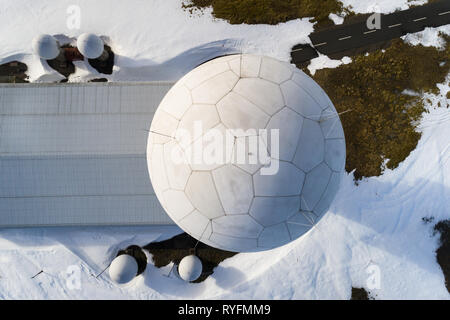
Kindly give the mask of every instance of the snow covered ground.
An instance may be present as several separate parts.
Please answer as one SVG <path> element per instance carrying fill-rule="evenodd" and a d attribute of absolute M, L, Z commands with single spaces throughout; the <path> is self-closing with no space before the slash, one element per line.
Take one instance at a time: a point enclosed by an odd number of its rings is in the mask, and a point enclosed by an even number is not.
<path fill-rule="evenodd" d="M 432 236 L 432 223 L 426 224 L 421 218 L 433 216 L 435 222 L 450 218 L 450 108 L 446 95 L 449 90 L 450 75 L 444 84 L 439 84 L 439 95 L 426 95 L 432 102 L 419 127 L 423 134 L 416 149 L 396 170 L 386 170 L 382 176 L 366 179 L 355 186 L 352 174 L 346 176 L 335 202 L 323 219 L 305 236 L 283 247 L 266 252 L 239 254 L 221 263 L 207 280 L 199 284 L 186 284 L 172 274 L 168 277 L 171 266 L 159 269 L 150 263 L 144 273 L 125 286 L 118 286 L 112 283 L 106 273 L 96 277 L 107 265 L 117 250 L 131 244 L 142 245 L 152 241 L 166 239 L 182 231 L 176 227 L 131 227 L 16 229 L 0 230 L 0 299 L 162 299 L 166 298 L 247 299 L 349 299 L 352 286 L 367 288 L 376 299 L 449 299 L 442 272 L 436 262 L 434 252 L 438 245 L 436 236 Z M 175 80 L 197 64 L 212 57 L 231 52 L 248 52 L 268 55 L 288 61 L 291 46 L 300 42 L 309 43 L 308 35 L 314 27 L 307 19 L 293 21 L 275 26 L 230 25 L 223 21 L 212 19 L 209 9 L 202 15 L 190 15 L 182 10 L 179 1 L 140 0 L 62 1 L 0 0 L 0 30 L 8 30 L 0 34 L 0 63 L 19 59 L 29 65 L 31 79 L 37 81 L 53 81 L 57 76 L 31 54 L 31 39 L 38 33 L 63 34 L 73 37 L 88 31 L 104 35 L 118 56 L 117 66 L 111 80 Z M 406 1 L 343 0 L 344 4 L 353 6 L 359 12 L 366 12 L 371 4 L 378 3 L 382 10 L 389 12 L 399 7 L 405 9 Z M 405 41 L 439 46 L 436 29 L 429 29 L 419 34 L 407 36 Z M 67 29 L 67 8 L 74 3 L 81 7 L 81 29 Z M 85 64 L 70 81 L 84 81 L 93 75 Z M 450 27 L 439 28 L 450 34 Z M 314 70 L 322 67 L 316 60 Z M 41 270 L 45 271 L 32 279 Z"/>
<path fill-rule="evenodd" d="M 205 10 L 203 14 L 190 14 L 182 9 L 180 0 L 161 1 L 157 0 L 134 0 L 125 2 L 116 0 L 82 1 L 63 1 L 43 0 L 39 1 L 21 0 L 0 0 L 2 11 L 0 22 L 0 29 L 9 31 L 1 33 L 0 64 L 12 60 L 23 60 L 30 68 L 29 73 L 31 81 L 47 81 L 58 78 L 46 63 L 42 64 L 36 56 L 32 55 L 31 46 L 32 37 L 40 33 L 48 33 L 54 35 L 62 42 L 73 42 L 78 35 L 84 32 L 92 32 L 102 36 L 116 54 L 116 68 L 111 80 L 117 81 L 138 80 L 176 80 L 196 66 L 204 61 L 220 55 L 239 52 L 266 54 L 284 60 L 289 60 L 291 47 L 297 43 L 309 41 L 308 34 L 313 31 L 313 25 L 308 19 L 296 20 L 275 26 L 263 25 L 256 26 L 240 25 L 231 25 L 222 20 L 213 20 L 210 14 L 211 10 Z M 84 75 L 89 71 L 95 71 L 84 63 L 77 63 L 78 73 L 72 77 L 70 81 L 85 81 Z M 73 28 L 79 11 L 80 29 Z"/>

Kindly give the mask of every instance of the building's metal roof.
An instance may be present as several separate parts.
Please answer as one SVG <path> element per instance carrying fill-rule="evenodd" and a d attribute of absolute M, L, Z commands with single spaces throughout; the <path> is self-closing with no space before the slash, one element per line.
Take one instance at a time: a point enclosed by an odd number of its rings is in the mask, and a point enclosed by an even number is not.
<path fill-rule="evenodd" d="M 169 224 L 173 223 L 161 207 L 155 196 L 149 179 L 146 161 L 146 149 L 148 130 L 155 110 L 172 84 L 167 82 L 145 83 L 95 83 L 73 84 L 0 84 L 0 227 L 87 225 L 128 225 Z"/>

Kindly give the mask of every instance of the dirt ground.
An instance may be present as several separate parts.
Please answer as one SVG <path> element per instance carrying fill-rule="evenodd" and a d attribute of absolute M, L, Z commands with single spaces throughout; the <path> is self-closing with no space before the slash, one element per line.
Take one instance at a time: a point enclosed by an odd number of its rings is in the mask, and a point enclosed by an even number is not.
<path fill-rule="evenodd" d="M 75 71 L 75 66 L 72 61 L 60 61 L 56 59 L 51 59 L 53 60 L 47 60 L 48 65 L 53 69 L 64 76 L 64 77 L 68 78 L 71 73 L 72 75 Z M 62 49 L 69 48 L 74 48 L 73 46 L 65 45 L 61 47 Z M 66 82 L 67 80 L 63 81 L 61 82 Z"/>
<path fill-rule="evenodd" d="M 156 267 L 161 267 L 165 266 L 171 262 L 178 264 L 183 257 L 194 253 L 201 259 L 203 266 L 203 272 L 199 279 L 194 282 L 203 282 L 208 276 L 212 274 L 214 269 L 220 262 L 237 254 L 236 252 L 231 252 L 218 249 L 209 246 L 203 243 L 199 242 L 194 251 L 194 248 L 198 241 L 186 233 L 182 233 L 170 239 L 159 242 L 153 242 L 145 246 L 144 249 L 148 250 L 153 256 L 153 261 Z"/>
<path fill-rule="evenodd" d="M 138 246 L 134 245 L 131 245 L 124 250 L 120 250 L 117 255 L 118 256 L 125 254 L 127 254 L 135 258 L 137 262 L 138 266 L 138 271 L 137 275 L 141 274 L 145 271 L 147 264 L 147 258 L 145 254 L 142 249 Z"/>
<path fill-rule="evenodd" d="M 0 83 L 24 83 L 28 82 L 28 77 L 25 73 L 28 69 L 25 64 L 17 61 L 13 61 L 0 65 Z M 112 74 L 114 65 L 115 56 L 112 50 L 109 46 L 105 45 L 105 49 L 108 53 L 108 59 L 105 61 L 101 61 L 97 59 L 89 59 L 88 61 L 90 65 L 100 73 L 105 74 Z M 66 61 L 62 62 L 55 59 L 51 60 L 47 60 L 48 65 L 65 77 L 61 82 L 67 82 L 68 77 L 75 72 L 75 66 L 72 61 Z M 103 78 L 95 79 L 90 82 L 107 82 L 107 79 Z M 73 46 L 65 45 L 61 48 L 74 48 Z"/>
<path fill-rule="evenodd" d="M 23 63 L 16 61 L 12 61 L 7 63 L 0 65 L 0 83 L 26 83 L 28 78 L 28 77 L 25 73 L 27 70 L 27 66 Z"/>
<path fill-rule="evenodd" d="M 352 287 L 351 299 L 349 300 L 370 300 L 367 291 L 363 288 L 356 288 Z"/>
<path fill-rule="evenodd" d="M 88 59 L 89 64 L 100 73 L 107 74 L 112 74 L 114 65 L 114 61 L 115 57 L 114 53 L 111 48 L 107 45 L 105 45 L 105 49 L 108 53 L 108 57 L 109 58 L 104 61 L 100 61 L 99 59 Z"/>
<path fill-rule="evenodd" d="M 444 274 L 445 280 L 445 284 L 448 291 L 450 294 L 450 220 L 444 220 L 437 223 L 434 228 L 435 232 L 440 232 L 440 247 L 436 251 L 436 257 L 437 261 L 441 268 Z"/>

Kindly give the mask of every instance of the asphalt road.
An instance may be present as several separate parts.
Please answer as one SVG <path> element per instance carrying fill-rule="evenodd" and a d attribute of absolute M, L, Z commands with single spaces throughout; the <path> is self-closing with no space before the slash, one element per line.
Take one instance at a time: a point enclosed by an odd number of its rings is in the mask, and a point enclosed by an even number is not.
<path fill-rule="evenodd" d="M 437 27 L 443 25 L 450 24 L 450 0 L 445 0 L 386 15 L 381 14 L 381 29 L 368 29 L 366 19 L 355 23 L 349 23 L 338 26 L 334 26 L 328 29 L 315 32 L 310 35 L 312 46 L 303 44 L 294 46 L 291 53 L 292 63 L 302 63 L 310 60 L 318 56 L 318 52 L 327 55 L 334 54 L 356 48 L 361 48 L 385 41 L 400 37 L 406 34 L 418 32 L 427 27 Z"/>

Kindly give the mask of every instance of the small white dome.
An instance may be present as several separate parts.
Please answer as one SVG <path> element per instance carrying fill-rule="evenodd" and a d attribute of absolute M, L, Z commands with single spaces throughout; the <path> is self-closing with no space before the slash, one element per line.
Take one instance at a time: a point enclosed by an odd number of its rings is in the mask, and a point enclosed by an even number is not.
<path fill-rule="evenodd" d="M 41 58 L 47 60 L 51 60 L 56 58 L 60 54 L 60 49 L 57 40 L 53 36 L 46 34 L 41 34 L 33 39 L 32 44 L 33 52 Z"/>
<path fill-rule="evenodd" d="M 188 281 L 188 282 L 197 280 L 200 276 L 202 272 L 202 263 L 200 259 L 196 256 L 194 255 L 191 255 L 184 257 L 181 261 L 178 267 L 178 272 L 180 276 L 183 280 Z"/>
<path fill-rule="evenodd" d="M 131 256 L 126 254 L 122 254 L 114 259 L 111 264 L 109 268 L 109 274 L 111 279 L 115 282 L 121 284 L 127 283 L 131 281 L 137 274 L 138 270 L 138 265 L 136 260 Z"/>
<path fill-rule="evenodd" d="M 79 36 L 77 40 L 77 47 L 81 54 L 89 59 L 95 59 L 101 56 L 104 50 L 104 44 L 102 40 L 96 35 L 88 33 L 84 33 Z"/>

